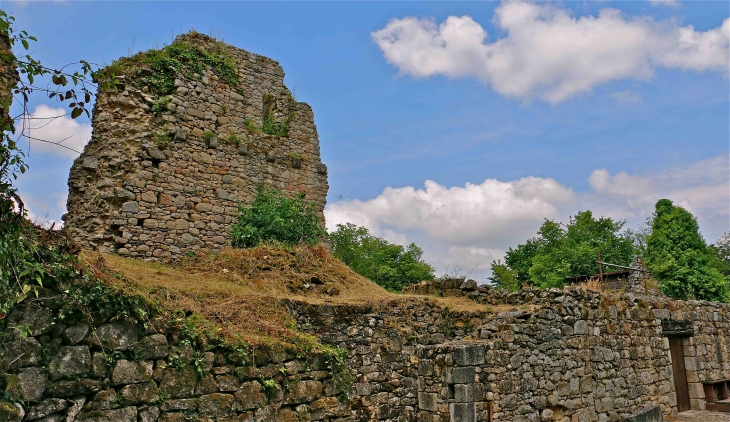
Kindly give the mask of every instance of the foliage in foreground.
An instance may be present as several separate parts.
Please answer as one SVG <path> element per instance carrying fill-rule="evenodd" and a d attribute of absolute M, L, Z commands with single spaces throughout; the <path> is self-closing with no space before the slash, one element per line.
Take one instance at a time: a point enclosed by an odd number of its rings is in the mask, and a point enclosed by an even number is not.
<path fill-rule="evenodd" d="M 354 271 L 390 291 L 399 291 L 405 286 L 425 280 L 430 280 L 434 278 L 434 268 L 421 259 L 423 252 L 414 242 L 406 247 L 390 243 L 383 239 L 371 235 L 365 227 L 359 227 L 351 223 L 345 225 L 338 224 L 336 230 L 328 235 L 333 255 L 342 261 Z"/>
<path fill-rule="evenodd" d="M 233 247 L 253 247 L 265 242 L 273 241 L 288 245 L 294 245 L 300 243 L 315 244 L 322 240 L 326 234 L 317 215 L 314 202 L 307 201 L 301 196 L 288 198 L 280 190 L 270 190 L 260 187 L 253 203 L 249 206 L 241 205 L 238 221 L 232 226 L 231 241 Z"/>
<path fill-rule="evenodd" d="M 722 263 L 706 244 L 699 231 L 699 227 L 695 217 L 681 206 L 675 206 L 668 198 L 657 201 L 651 236 L 647 240 L 646 264 L 649 271 L 659 280 L 665 294 L 675 299 L 691 299 L 723 301 L 730 299 L 728 280 L 720 271 Z"/>
<path fill-rule="evenodd" d="M 583 211 L 572 217 L 566 227 L 552 220 L 546 220 L 540 228 L 536 236 L 514 249 L 510 248 L 506 253 L 505 262 L 493 261 L 491 265 L 493 273 L 489 280 L 494 284 L 511 291 L 517 290 L 522 284 L 531 284 L 545 288 L 563 286 L 567 276 L 587 275 L 598 273 L 597 255 L 599 251 L 603 261 L 621 265 L 629 265 L 635 253 L 632 232 L 622 229 L 626 221 L 618 221 L 605 217 L 595 218 L 591 211 Z"/>

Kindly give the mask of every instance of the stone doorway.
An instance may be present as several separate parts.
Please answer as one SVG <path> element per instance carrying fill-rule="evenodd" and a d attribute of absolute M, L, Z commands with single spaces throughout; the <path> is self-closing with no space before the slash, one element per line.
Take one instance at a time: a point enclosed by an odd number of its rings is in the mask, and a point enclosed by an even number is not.
<path fill-rule="evenodd" d="M 673 374 L 675 389 L 677 396 L 677 402 L 678 412 L 684 412 L 691 409 L 688 384 L 685 366 L 682 337 L 676 336 L 670 336 L 669 338 L 670 352 L 672 363 Z"/>
<path fill-rule="evenodd" d="M 685 359 L 684 346 L 691 344 L 687 340 L 694 335 L 694 331 L 693 326 L 691 321 L 683 321 L 663 320 L 662 325 L 663 335 L 668 337 L 671 362 L 675 389 L 677 401 L 677 408 L 678 412 L 685 412 L 691 409 L 688 379 L 685 364 Z"/>

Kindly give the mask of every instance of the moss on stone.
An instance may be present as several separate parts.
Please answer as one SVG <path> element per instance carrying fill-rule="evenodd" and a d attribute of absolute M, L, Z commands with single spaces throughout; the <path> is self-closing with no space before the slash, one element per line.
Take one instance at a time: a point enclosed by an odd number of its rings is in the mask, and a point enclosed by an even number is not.
<path fill-rule="evenodd" d="M 220 45 L 214 52 L 205 50 L 194 44 L 186 41 L 176 40 L 170 45 L 158 50 L 151 50 L 139 53 L 131 57 L 121 59 L 116 61 L 104 71 L 105 75 L 113 79 L 124 74 L 126 80 L 138 87 L 147 87 L 153 93 L 159 96 L 173 94 L 175 87 L 175 79 L 180 75 L 190 79 L 201 77 L 208 66 L 223 80 L 233 86 L 238 85 L 240 81 L 237 72 L 236 67 L 232 59 Z"/>

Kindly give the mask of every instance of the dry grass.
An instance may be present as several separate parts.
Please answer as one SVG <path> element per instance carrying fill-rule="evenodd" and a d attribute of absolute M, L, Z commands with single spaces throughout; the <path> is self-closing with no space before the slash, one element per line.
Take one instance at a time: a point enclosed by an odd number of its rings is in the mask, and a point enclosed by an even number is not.
<path fill-rule="evenodd" d="M 598 278 L 593 277 L 585 282 L 574 285 L 568 285 L 564 288 L 569 289 L 574 289 L 572 288 L 591 291 L 602 292 L 604 291 L 604 287 Z"/>
<path fill-rule="evenodd" d="M 125 258 L 115 255 L 85 252 L 80 255 L 85 264 L 110 283 L 129 294 L 141 295 L 154 302 L 170 313 L 181 311 L 188 315 L 197 315 L 210 322 L 226 337 L 236 337 L 253 344 L 275 341 L 287 343 L 302 340 L 286 304 L 291 302 L 371 305 L 376 309 L 407 302 L 430 302 L 441 308 L 448 307 L 451 312 L 471 313 L 500 312 L 464 298 L 438 298 L 390 293 L 369 280 L 354 273 L 344 264 L 330 255 L 326 248 L 306 246 L 288 249 L 262 246 L 250 249 L 227 249 L 222 252 L 183 260 L 172 265 Z"/>

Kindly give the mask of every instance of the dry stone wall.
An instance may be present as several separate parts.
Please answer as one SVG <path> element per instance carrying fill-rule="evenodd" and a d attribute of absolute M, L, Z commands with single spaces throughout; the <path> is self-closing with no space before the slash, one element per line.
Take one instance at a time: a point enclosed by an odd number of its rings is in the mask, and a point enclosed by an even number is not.
<path fill-rule="evenodd" d="M 6 316 L 0 329 L 0 384 L 5 388 L 0 395 L 0 422 L 36 421 L 143 422 L 227 421 L 231 422 L 325 420 L 337 419 L 349 414 L 349 404 L 341 395 L 324 355 L 315 354 L 298 358 L 292 353 L 274 346 L 241 352 L 217 347 L 193 347 L 178 327 L 167 327 L 160 319 L 144 324 L 118 315 L 106 319 L 99 313 L 93 315 L 96 323 L 62 321 L 57 316 L 59 304 L 54 295 L 26 305 L 18 305 Z"/>
<path fill-rule="evenodd" d="M 657 406 L 667 420 L 677 415 L 677 400 L 668 339 L 662 328 L 662 321 L 687 321 L 693 328 L 694 336 L 683 338 L 685 364 L 692 409 L 704 410 L 705 397 L 701 382 L 730 378 L 730 308 L 727 304 L 693 301 L 676 301 L 658 297 L 642 297 L 627 293 L 609 295 L 583 290 L 529 290 L 516 293 L 505 293 L 482 287 L 475 288 L 463 282 L 465 296 L 482 297 L 482 303 L 511 304 L 515 307 L 502 312 L 486 311 L 466 313 L 449 312 L 426 304 L 385 304 L 378 308 L 324 305 L 299 310 L 299 319 L 302 326 L 329 342 L 349 351 L 350 362 L 357 372 L 357 380 L 350 395 L 354 417 L 359 420 L 422 421 L 541 421 L 582 422 L 620 421 Z M 459 287 L 456 280 L 447 280 L 448 290 Z"/>
<path fill-rule="evenodd" d="M 322 220 L 328 186 L 326 166 L 321 163 L 318 138 L 311 106 L 295 100 L 283 82 L 284 72 L 276 61 L 223 44 L 200 34 L 190 33 L 177 38 L 176 42 L 185 43 L 232 60 L 239 83 L 228 83 L 208 65 L 202 74 L 187 75 L 181 71 L 174 82 L 174 93 L 158 98 L 138 81 L 118 75 L 118 92 L 99 92 L 94 109 L 92 138 L 71 169 L 65 224 L 81 246 L 141 258 L 175 258 L 190 251 L 219 250 L 229 239 L 230 228 L 238 214 L 237 204 L 252 202 L 259 186 L 281 190 L 290 195 L 303 194 L 305 199 L 313 201 Z M 260 131 L 266 118 L 288 127 L 286 136 L 268 135 Z"/>
<path fill-rule="evenodd" d="M 684 360 L 692 409 L 703 409 L 705 400 L 702 382 L 730 377 L 730 309 L 729 305 L 695 301 L 678 301 L 621 294 L 608 295 L 589 291 L 552 289 L 508 294 L 491 290 L 494 302 L 513 303 L 505 308 L 454 312 L 418 295 L 377 306 L 288 303 L 301 329 L 319 337 L 322 341 L 346 350 L 355 379 L 346 396 L 323 355 L 298 356 L 274 346 L 243 354 L 219 347 L 193 347 L 179 328 L 154 317 L 145 324 L 117 315 L 90 314 L 92 323 L 59 319 L 56 295 L 45 295 L 27 304 L 18 305 L 4 318 L 0 333 L 0 381 L 6 390 L 0 401 L 0 421 L 170 421 L 199 420 L 240 421 L 462 421 L 526 421 L 595 422 L 628 420 L 633 415 L 658 407 L 666 421 L 677 415 L 677 399 L 666 327 L 678 326 L 694 335 L 683 339 Z"/>

